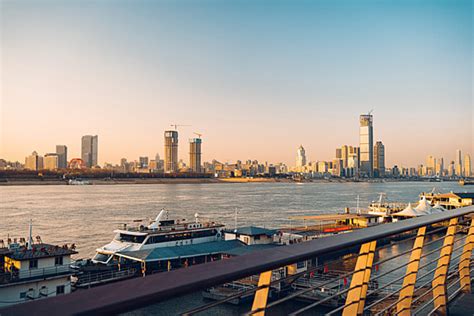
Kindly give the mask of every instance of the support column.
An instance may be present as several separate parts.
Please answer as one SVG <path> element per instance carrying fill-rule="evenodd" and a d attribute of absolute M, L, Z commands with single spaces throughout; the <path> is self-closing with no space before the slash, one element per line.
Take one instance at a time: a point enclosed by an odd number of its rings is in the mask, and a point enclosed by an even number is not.
<path fill-rule="evenodd" d="M 272 271 L 270 270 L 271 271 L 267 271 L 260 274 L 258 284 L 259 289 L 256 291 L 252 307 L 252 312 L 262 308 L 265 308 L 267 304 L 269 290 L 270 282 L 271 284 Z M 264 316 L 265 314 L 265 310 L 254 313 L 253 315 L 260 316 Z"/>
<path fill-rule="evenodd" d="M 462 292 L 467 293 L 471 293 L 471 285 L 470 266 L 472 253 L 474 246 L 474 216 L 471 220 L 471 224 L 466 238 L 459 264 L 460 286 Z"/>
<path fill-rule="evenodd" d="M 348 292 L 344 309 L 342 315 L 345 316 L 362 315 L 365 304 L 365 300 L 371 273 L 372 266 L 376 245 L 376 241 L 366 243 L 361 246 L 358 258 L 356 264 L 349 291 Z"/>
<path fill-rule="evenodd" d="M 449 221 L 449 225 L 444 240 L 443 246 L 440 252 L 440 257 L 438 261 L 437 266 L 432 283 L 434 303 L 434 306 L 437 311 L 437 315 L 447 315 L 447 287 L 446 283 L 454 242 L 458 220 L 457 218 L 453 218 Z"/>
<path fill-rule="evenodd" d="M 397 315 L 402 316 L 411 316 L 411 311 L 410 313 L 412 303 L 420 260 L 422 254 L 422 250 L 424 242 L 424 238 L 426 233 L 426 227 L 422 227 L 418 229 L 417 236 L 415 240 L 411 254 L 409 263 L 407 267 L 405 276 L 399 298 L 397 306 Z"/>

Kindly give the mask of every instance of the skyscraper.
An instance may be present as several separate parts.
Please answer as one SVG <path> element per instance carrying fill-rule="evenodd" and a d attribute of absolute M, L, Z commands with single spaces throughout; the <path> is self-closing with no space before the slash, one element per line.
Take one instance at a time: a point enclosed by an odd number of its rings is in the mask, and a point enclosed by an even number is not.
<path fill-rule="evenodd" d="M 429 176 L 433 176 L 435 175 L 436 167 L 436 159 L 434 156 L 430 155 L 426 157 L 426 175 Z"/>
<path fill-rule="evenodd" d="M 58 156 L 58 168 L 62 169 L 63 168 L 67 168 L 67 146 L 63 145 L 56 145 L 56 153 Z"/>
<path fill-rule="evenodd" d="M 59 155 L 55 153 L 46 153 L 43 160 L 44 168 L 44 169 L 49 170 L 55 170 L 59 168 Z"/>
<path fill-rule="evenodd" d="M 98 163 L 98 136 L 96 135 L 94 136 L 90 135 L 86 135 L 82 137 L 81 156 L 82 159 L 86 167 L 90 168 L 97 165 Z"/>
<path fill-rule="evenodd" d="M 456 165 L 455 166 L 455 174 L 458 176 L 462 176 L 463 171 L 462 162 L 462 154 L 460 149 L 456 150 L 456 154 L 455 161 Z"/>
<path fill-rule="evenodd" d="M 464 159 L 464 177 L 470 177 L 471 175 L 471 158 L 469 154 L 465 154 Z"/>
<path fill-rule="evenodd" d="M 25 168 L 31 170 L 42 170 L 43 168 L 43 157 L 38 155 L 38 154 L 35 150 L 31 155 L 26 157 L 25 160 Z"/>
<path fill-rule="evenodd" d="M 361 115 L 360 116 L 360 171 L 361 175 L 364 175 L 369 177 L 373 177 L 373 117 L 370 113 Z"/>
<path fill-rule="evenodd" d="M 302 172 L 303 170 L 303 168 L 306 164 L 306 159 L 305 150 L 301 144 L 297 151 L 296 167 L 298 172 Z"/>
<path fill-rule="evenodd" d="M 165 144 L 164 148 L 165 156 L 165 162 L 164 171 L 170 173 L 179 171 L 178 170 L 178 131 L 165 131 L 164 136 Z"/>
<path fill-rule="evenodd" d="M 374 155 L 373 159 L 374 165 L 373 167 L 374 171 L 374 175 L 377 177 L 384 177 L 385 175 L 385 151 L 383 143 L 381 141 L 377 141 L 374 147 Z"/>
<path fill-rule="evenodd" d="M 190 148 L 190 153 L 189 151 L 190 159 L 190 167 L 193 172 L 197 172 L 198 173 L 202 172 L 201 165 L 201 146 L 202 142 L 201 138 L 194 138 L 189 140 Z"/>

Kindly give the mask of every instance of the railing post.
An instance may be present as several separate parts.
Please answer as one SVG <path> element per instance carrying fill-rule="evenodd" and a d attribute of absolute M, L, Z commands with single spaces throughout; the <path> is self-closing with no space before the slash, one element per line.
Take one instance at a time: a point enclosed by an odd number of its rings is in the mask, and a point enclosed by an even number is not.
<path fill-rule="evenodd" d="M 422 253 L 423 244 L 426 231 L 426 226 L 418 229 L 417 237 L 416 237 L 410 257 L 410 260 L 406 270 L 402 288 L 400 292 L 399 299 L 397 305 L 397 315 L 404 316 L 410 316 L 411 314 L 410 310 L 414 293 L 418 270 Z"/>
<path fill-rule="evenodd" d="M 347 295 L 345 306 L 342 315 L 345 316 L 362 315 L 365 303 L 366 296 L 371 273 L 372 266 L 376 245 L 376 241 L 363 244 L 361 247 L 352 278 L 349 291 Z"/>
<path fill-rule="evenodd" d="M 267 271 L 260 274 L 258 284 L 259 289 L 256 291 L 252 307 L 252 312 L 266 307 L 268 298 L 269 288 L 271 281 L 272 274 L 272 270 L 268 271 Z M 266 315 L 264 310 L 255 313 L 252 315 L 262 316 Z M 259 288 L 262 287 L 264 288 Z"/>
<path fill-rule="evenodd" d="M 470 265 L 474 242 L 474 217 L 472 217 L 470 226 L 465 242 L 459 264 L 460 286 L 462 292 L 467 293 L 471 293 L 471 286 Z"/>
<path fill-rule="evenodd" d="M 432 283 L 434 303 L 434 307 L 438 315 L 447 315 L 447 287 L 446 283 L 454 242 L 458 220 L 458 218 L 454 218 L 450 219 L 449 224 L 444 240 L 443 246 L 440 252 L 440 257 L 438 260 L 437 266 Z"/>

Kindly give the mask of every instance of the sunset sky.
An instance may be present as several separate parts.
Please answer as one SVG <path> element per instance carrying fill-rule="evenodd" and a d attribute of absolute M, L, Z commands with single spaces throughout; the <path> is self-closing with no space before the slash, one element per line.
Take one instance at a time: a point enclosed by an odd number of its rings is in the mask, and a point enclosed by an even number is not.
<path fill-rule="evenodd" d="M 385 145 L 387 165 L 414 166 L 425 161 L 426 155 L 444 156 L 446 160 L 454 160 L 455 150 L 474 153 L 473 56 L 473 8 L 470 0 L 390 1 L 214 0 L 44 1 L 0 0 L 0 53 L 0 158 L 21 161 L 34 150 L 40 153 L 54 152 L 56 143 L 69 146 L 70 158 L 80 156 L 80 137 L 87 134 L 99 134 L 99 162 L 118 162 L 123 157 L 133 160 L 141 156 L 163 155 L 163 131 L 175 123 L 193 125 L 180 128 L 180 159 L 188 160 L 188 140 L 196 131 L 203 134 L 203 160 L 229 161 L 255 159 L 261 161 L 295 163 L 297 147 L 302 143 L 310 160 L 329 160 L 334 158 L 336 146 L 358 144 L 358 115 L 373 109 L 375 141 L 382 140 Z"/>

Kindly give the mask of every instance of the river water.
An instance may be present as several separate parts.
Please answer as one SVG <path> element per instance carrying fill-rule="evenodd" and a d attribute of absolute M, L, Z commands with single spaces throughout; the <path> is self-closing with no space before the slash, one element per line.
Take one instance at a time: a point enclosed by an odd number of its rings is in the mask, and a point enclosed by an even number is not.
<path fill-rule="evenodd" d="M 237 226 L 256 225 L 271 228 L 276 228 L 286 225 L 299 225 L 289 221 L 288 216 L 305 215 L 342 211 L 346 206 L 355 211 L 358 195 L 360 200 L 360 207 L 364 208 L 382 192 L 386 193 L 389 200 L 402 202 L 417 201 L 420 192 L 430 192 L 433 188 L 441 192 L 455 191 L 462 192 L 472 188 L 460 187 L 456 182 L 388 182 L 384 183 L 280 183 L 170 184 L 65 186 L 60 185 L 20 186 L 0 186 L 0 239 L 6 240 L 8 235 L 12 238 L 27 237 L 29 219 L 33 219 L 33 236 L 40 235 L 44 242 L 56 244 L 75 243 L 79 252 L 78 257 L 91 257 L 94 253 L 94 249 L 107 243 L 113 238 L 113 231 L 121 223 L 128 223 L 136 219 L 153 219 L 163 207 L 179 218 L 192 219 L 197 212 L 203 217 L 222 222 L 230 227 L 234 227 L 237 210 Z"/>
<path fill-rule="evenodd" d="M 107 243 L 112 239 L 114 229 L 121 223 L 130 222 L 137 219 L 150 219 L 155 217 L 161 208 L 165 208 L 180 218 L 192 219 L 196 212 L 202 217 L 225 223 L 229 227 L 234 227 L 237 210 L 237 226 L 254 225 L 276 228 L 283 226 L 303 224 L 288 220 L 289 216 L 339 212 L 348 206 L 355 212 L 358 196 L 360 208 L 366 208 L 371 201 L 376 200 L 381 192 L 386 193 L 390 201 L 415 202 L 421 192 L 428 192 L 434 189 L 440 192 L 464 192 L 473 188 L 460 187 L 454 182 L 431 183 L 427 182 L 389 182 L 385 183 L 253 183 L 219 184 L 162 184 L 128 185 L 55 186 L 0 186 L 0 239 L 27 236 L 29 218 L 33 219 L 34 229 L 33 236 L 40 235 L 43 241 L 54 244 L 75 243 L 78 247 L 78 258 L 89 257 L 94 254 L 94 249 Z M 173 315 L 203 304 L 201 293 L 195 293 L 163 303 L 149 306 L 126 314 L 130 316 L 139 316 L 152 314 L 161 315 Z M 207 315 L 238 315 L 249 310 L 250 305 L 236 306 L 224 304 L 202 314 Z M 274 315 L 285 315 L 305 305 L 295 301 L 289 301 L 268 313 Z M 390 256 L 410 249 L 411 243 L 397 245 L 387 250 L 377 251 L 375 259 Z M 392 269 L 403 262 L 395 260 L 380 267 L 379 274 Z M 305 314 L 310 315 L 322 315 L 328 310 L 322 306 Z M 436 258 L 436 253 L 422 260 L 422 263 Z M 404 273 L 404 268 L 389 277 L 394 278 Z M 345 261 L 344 265 L 351 265 L 355 262 Z M 439 242 L 426 250 L 440 246 Z"/>

